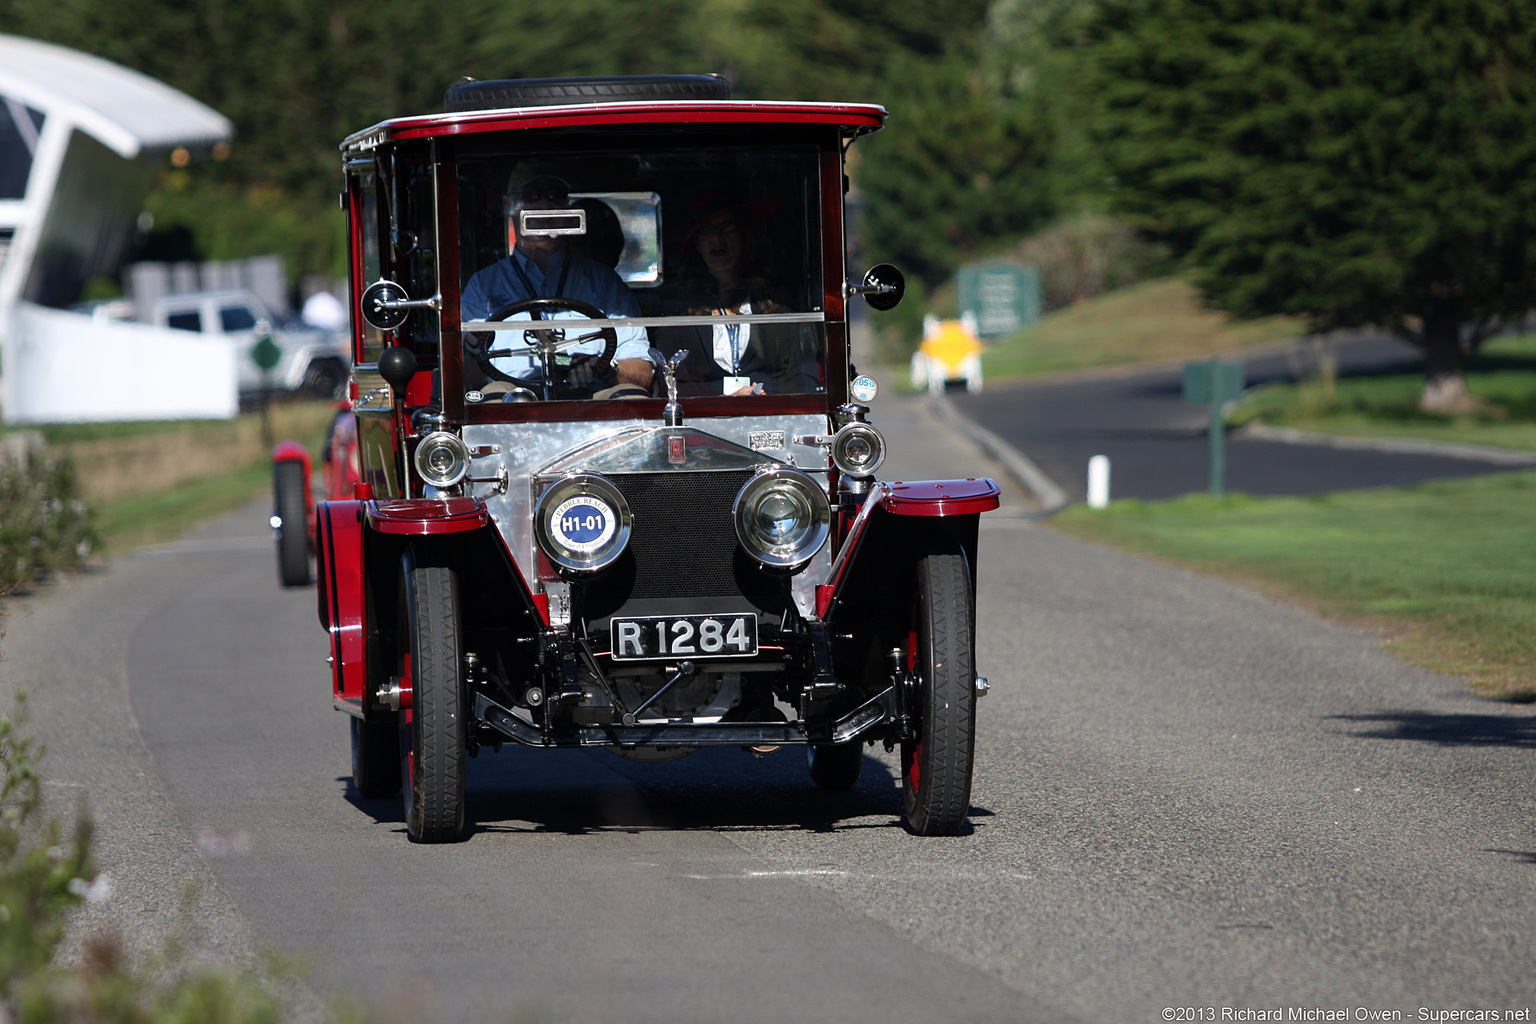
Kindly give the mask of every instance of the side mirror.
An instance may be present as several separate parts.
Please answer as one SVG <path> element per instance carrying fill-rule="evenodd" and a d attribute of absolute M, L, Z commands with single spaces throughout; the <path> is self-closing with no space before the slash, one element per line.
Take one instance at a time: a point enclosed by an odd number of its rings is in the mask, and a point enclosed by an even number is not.
<path fill-rule="evenodd" d="M 382 331 L 392 331 L 404 323 L 412 309 L 421 308 L 437 310 L 442 302 L 438 294 L 426 299 L 410 300 L 402 287 L 394 282 L 382 279 L 368 286 L 360 297 L 361 315 L 368 324 Z"/>
<path fill-rule="evenodd" d="M 848 285 L 848 295 L 863 295 L 871 308 L 880 311 L 886 311 L 898 305 L 904 295 L 905 285 L 904 277 L 900 270 L 889 264 L 880 264 L 870 268 L 866 273 L 861 285 Z"/>

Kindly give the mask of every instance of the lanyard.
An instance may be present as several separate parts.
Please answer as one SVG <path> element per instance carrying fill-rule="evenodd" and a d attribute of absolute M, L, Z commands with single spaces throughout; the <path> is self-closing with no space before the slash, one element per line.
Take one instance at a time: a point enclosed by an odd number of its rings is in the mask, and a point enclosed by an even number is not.
<path fill-rule="evenodd" d="M 725 330 L 730 347 L 733 375 L 740 375 L 740 342 L 741 324 L 725 324 Z M 723 317 L 729 315 L 727 310 L 722 307 L 717 309 L 717 314 Z"/>
<path fill-rule="evenodd" d="M 514 252 L 511 259 L 511 265 L 527 292 L 529 298 L 539 297 L 529 278 L 521 267 L 518 260 L 518 254 Z M 560 274 L 553 297 L 557 298 L 562 297 L 570 264 L 569 259 L 563 258 Z"/>

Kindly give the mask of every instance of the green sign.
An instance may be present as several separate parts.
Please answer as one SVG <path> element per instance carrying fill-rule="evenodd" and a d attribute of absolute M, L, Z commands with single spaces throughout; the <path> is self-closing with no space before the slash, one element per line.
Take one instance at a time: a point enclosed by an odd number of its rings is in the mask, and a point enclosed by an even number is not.
<path fill-rule="evenodd" d="M 1214 403 L 1220 404 L 1240 398 L 1245 385 L 1244 364 L 1211 360 L 1207 362 L 1185 364 L 1184 371 L 1183 398 L 1186 402 L 1203 404 Z"/>
<path fill-rule="evenodd" d="M 263 334 L 251 348 L 250 355 L 257 366 L 264 372 L 269 371 L 275 367 L 281 357 L 281 352 L 270 336 Z"/>
<path fill-rule="evenodd" d="M 1038 269 L 1007 261 L 995 261 L 964 266 L 957 273 L 958 306 L 962 316 L 968 313 L 975 318 L 977 336 L 984 339 L 1006 335 L 1038 320 L 1041 312 L 1041 281 Z"/>
<path fill-rule="evenodd" d="M 1240 398 L 1245 386 L 1245 369 L 1243 364 L 1215 359 L 1201 363 L 1189 363 L 1184 365 L 1183 394 L 1184 402 L 1206 404 L 1208 408 L 1208 489 L 1213 496 L 1220 498 L 1224 492 L 1225 462 L 1225 425 L 1222 408 L 1225 403 Z"/>

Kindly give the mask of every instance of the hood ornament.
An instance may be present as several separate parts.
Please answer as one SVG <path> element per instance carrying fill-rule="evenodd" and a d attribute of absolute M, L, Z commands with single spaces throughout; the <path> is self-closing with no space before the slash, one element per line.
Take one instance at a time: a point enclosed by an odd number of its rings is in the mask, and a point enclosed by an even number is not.
<path fill-rule="evenodd" d="M 688 356 L 687 349 L 680 349 L 664 362 L 662 366 L 668 400 L 663 410 L 663 421 L 666 426 L 681 426 L 683 421 L 683 411 L 678 399 L 678 390 L 676 376 L 677 369 Z"/>

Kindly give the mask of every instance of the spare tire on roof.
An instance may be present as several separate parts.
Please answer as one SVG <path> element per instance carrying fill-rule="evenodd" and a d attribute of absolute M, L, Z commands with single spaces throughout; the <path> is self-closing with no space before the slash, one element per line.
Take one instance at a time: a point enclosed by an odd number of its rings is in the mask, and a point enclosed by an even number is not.
<path fill-rule="evenodd" d="M 669 75 L 490 80 L 464 80 L 449 88 L 444 96 L 444 108 L 447 113 L 506 108 L 569 104 L 667 100 L 730 100 L 730 85 L 721 75 L 704 75 Z"/>

